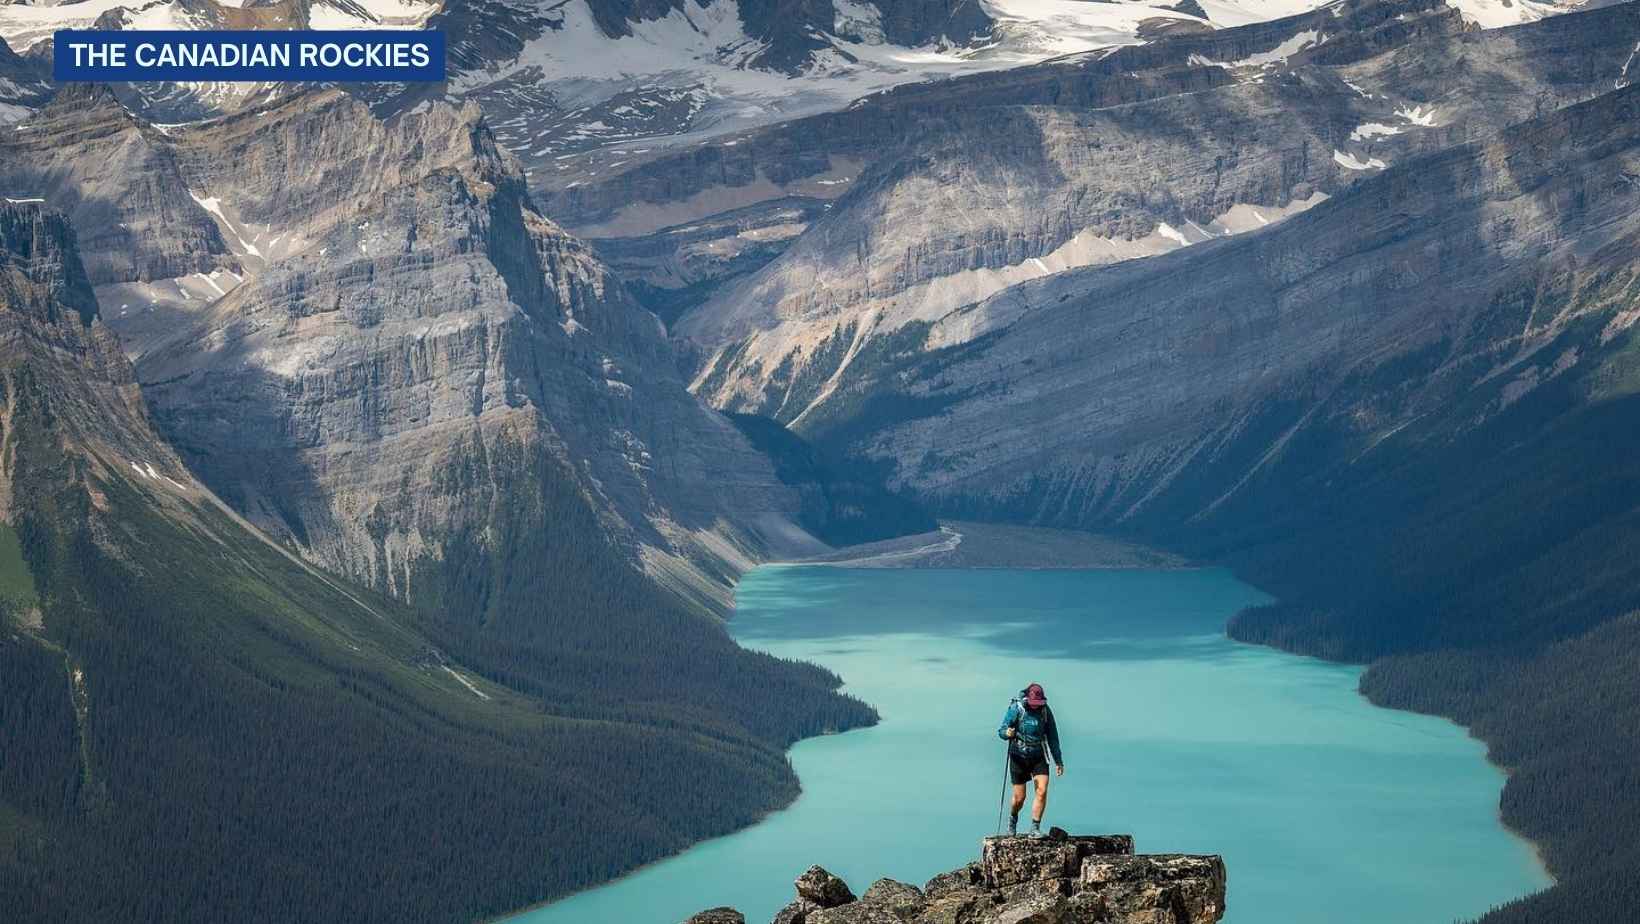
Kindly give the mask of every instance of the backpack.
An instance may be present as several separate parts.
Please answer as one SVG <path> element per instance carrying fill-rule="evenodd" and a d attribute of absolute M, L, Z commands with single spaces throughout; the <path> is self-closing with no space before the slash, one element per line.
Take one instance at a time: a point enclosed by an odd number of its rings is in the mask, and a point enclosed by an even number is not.
<path fill-rule="evenodd" d="M 1019 730 L 1021 721 L 1029 711 L 1025 703 L 1025 690 L 1021 690 L 1011 701 L 1010 705 L 1017 707 L 1014 718 L 1010 725 L 1016 732 L 1010 742 L 1010 748 L 1017 746 L 1019 750 L 1041 751 L 1046 756 L 1046 728 L 1053 723 L 1051 708 L 1046 702 L 1042 707 L 1040 721 L 1041 725 L 1041 734 L 1028 738 Z"/>

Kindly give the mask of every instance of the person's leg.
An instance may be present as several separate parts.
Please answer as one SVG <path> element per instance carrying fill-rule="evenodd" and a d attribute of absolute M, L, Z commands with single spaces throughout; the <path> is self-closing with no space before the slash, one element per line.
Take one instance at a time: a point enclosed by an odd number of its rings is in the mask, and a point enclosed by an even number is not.
<path fill-rule="evenodd" d="M 1025 785 L 1031 778 L 1034 768 L 1029 762 L 1020 759 L 1017 755 L 1010 753 L 1008 761 L 1008 777 L 1012 787 L 1011 813 L 1008 832 L 1011 835 L 1017 833 L 1018 817 L 1025 799 Z"/>
<path fill-rule="evenodd" d="M 1044 816 L 1048 793 L 1049 777 L 1045 771 L 1034 776 L 1035 795 L 1032 808 L 1032 822 L 1033 830 L 1038 830 Z M 1024 787 L 1018 787 L 1022 794 Z"/>

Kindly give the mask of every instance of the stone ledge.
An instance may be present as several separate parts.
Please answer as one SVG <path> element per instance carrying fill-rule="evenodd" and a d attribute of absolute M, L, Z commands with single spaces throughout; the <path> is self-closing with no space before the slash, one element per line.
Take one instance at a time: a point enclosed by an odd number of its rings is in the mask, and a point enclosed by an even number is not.
<path fill-rule="evenodd" d="M 1136 855 L 1131 835 L 1070 835 L 1055 827 L 1046 838 L 1012 836 L 983 838 L 980 861 L 931 878 L 923 888 L 887 879 L 878 880 L 858 898 L 844 881 L 816 865 L 795 880 L 796 898 L 776 915 L 771 924 L 1217 924 L 1226 909 L 1227 872 L 1219 856 L 1174 854 Z M 700 913 L 684 924 L 735 924 L 743 919 L 731 909 L 721 908 Z"/>

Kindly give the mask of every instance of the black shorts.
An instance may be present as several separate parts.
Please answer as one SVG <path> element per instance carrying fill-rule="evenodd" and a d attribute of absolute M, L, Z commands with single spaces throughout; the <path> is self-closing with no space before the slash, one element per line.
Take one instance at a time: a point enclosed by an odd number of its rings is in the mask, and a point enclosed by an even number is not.
<path fill-rule="evenodd" d="M 1032 756 L 1024 756 L 1010 751 L 1009 756 L 1009 770 L 1012 783 L 1016 785 L 1024 784 L 1036 776 L 1046 776 L 1050 773 L 1045 752 Z"/>

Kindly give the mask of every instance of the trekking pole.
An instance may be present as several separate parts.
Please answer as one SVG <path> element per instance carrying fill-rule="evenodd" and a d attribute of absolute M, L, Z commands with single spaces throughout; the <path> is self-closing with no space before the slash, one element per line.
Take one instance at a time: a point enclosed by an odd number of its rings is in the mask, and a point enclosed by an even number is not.
<path fill-rule="evenodd" d="M 999 812 L 996 827 L 996 834 L 1000 837 L 1003 815 L 1008 802 L 1009 788 L 1009 747 L 1005 745 L 1004 752 L 1002 796 L 999 805 Z"/>

